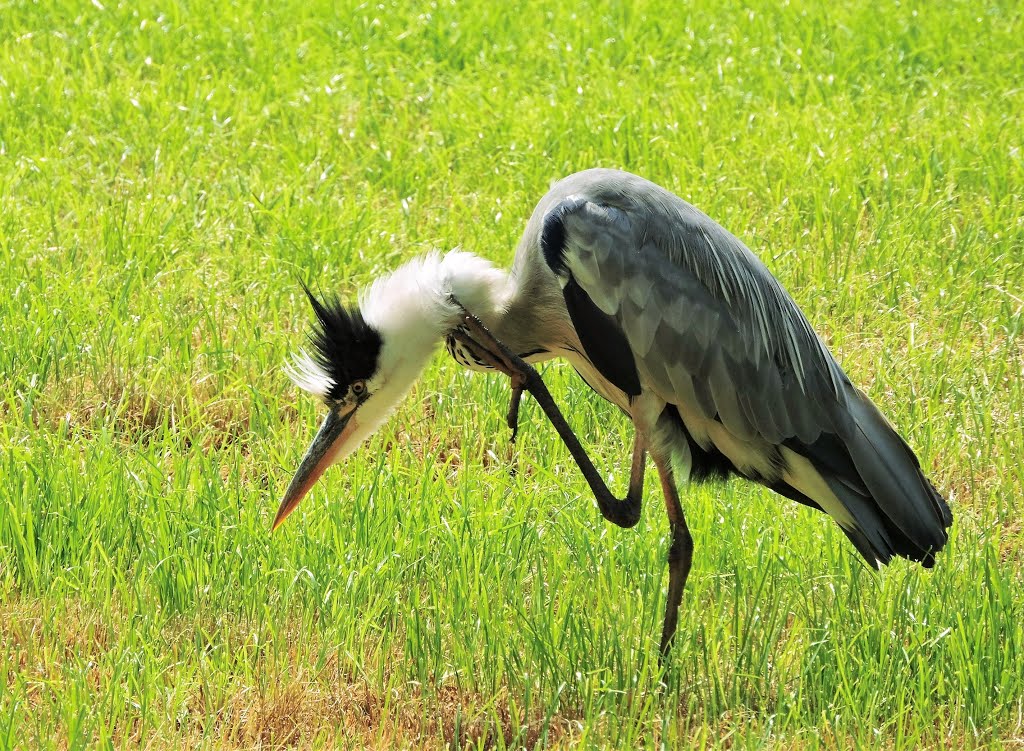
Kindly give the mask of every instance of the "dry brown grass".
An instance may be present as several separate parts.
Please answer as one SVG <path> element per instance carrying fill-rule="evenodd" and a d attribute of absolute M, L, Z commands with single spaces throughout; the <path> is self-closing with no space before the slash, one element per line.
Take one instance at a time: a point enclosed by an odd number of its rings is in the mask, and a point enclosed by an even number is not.
<path fill-rule="evenodd" d="M 463 689 L 451 682 L 426 687 L 407 683 L 382 693 L 343 667 L 335 654 L 319 671 L 312 664 L 309 636 L 295 623 L 282 624 L 284 642 L 304 646 L 292 650 L 285 666 L 266 661 L 255 682 L 233 677 L 228 685 L 210 692 L 199 679 L 190 683 L 173 704 L 150 708 L 147 727 L 131 710 L 111 729 L 116 747 L 156 750 L 184 748 L 235 749 L 306 749 L 321 748 L 400 749 L 533 748 L 543 738 L 548 748 L 577 748 L 584 718 L 567 711 L 546 719 L 538 712 L 524 718 L 502 689 L 494 697 Z M 8 666 L 6 688 L 9 694 L 17 680 L 24 685 L 23 695 L 37 721 L 42 720 L 60 749 L 71 747 L 67 718 L 56 714 L 54 696 L 85 665 L 87 688 L 101 698 L 114 676 L 103 674 L 104 654 L 120 647 L 121 625 L 129 623 L 129 616 L 116 605 L 108 612 L 93 611 L 73 600 L 59 613 L 42 601 L 11 597 L 0 603 L 0 653 Z M 693 717 L 685 734 L 687 747 L 700 748 L 712 742 L 722 748 L 745 748 L 741 730 L 756 729 L 765 719 L 751 714 L 724 714 L 708 725 Z M 825 719 L 812 735 L 776 738 L 766 748 L 794 751 L 812 748 L 855 749 L 855 744 L 832 730 Z M 174 655 L 194 642 L 196 626 L 190 621 L 169 619 L 161 636 Z M 932 748 L 961 749 L 977 747 L 976 739 L 959 734 L 930 742 Z M 591 718 L 590 741 L 601 738 L 614 717 Z M 1024 750 L 1024 735 L 1004 733 L 1000 748 Z M 210 627 L 232 632 L 236 625 L 221 620 Z M 651 743 L 660 743 L 660 722 L 651 727 Z M 229 642 L 245 641 L 240 633 L 223 637 Z M 882 750 L 894 747 L 888 738 L 877 747 Z M 152 717 L 163 718 L 154 728 Z"/>
<path fill-rule="evenodd" d="M 408 748 L 493 748 L 500 737 L 504 745 L 533 747 L 544 733 L 550 744 L 568 743 L 580 727 L 578 718 L 565 715 L 520 717 L 506 695 L 486 696 L 449 684 L 425 687 L 409 684 L 382 695 L 363 680 L 342 671 L 334 657 L 318 673 L 301 664 L 304 653 L 294 652 L 285 668 L 266 660 L 258 684 L 235 679 L 229 687 L 209 694 L 202 681 L 192 683 L 180 706 L 153 707 L 149 715 L 165 718 L 163 726 L 143 728 L 131 711 L 112 729 L 114 738 L 130 747 L 150 749 L 205 747 L 229 749 L 305 749 L 325 746 L 379 749 Z M 71 675 L 80 675 L 84 667 L 88 691 L 103 697 L 109 681 L 117 679 L 102 672 L 107 652 L 121 648 L 117 626 L 131 620 L 120 608 L 107 613 L 87 609 L 73 600 L 59 613 L 39 600 L 25 601 L 13 596 L 0 604 L 0 651 L 8 666 L 6 688 L 9 692 L 21 681 L 27 701 L 37 717 L 49 717 L 53 737 L 67 742 L 66 718 L 53 715 L 53 699 Z M 196 626 L 172 619 L 162 635 L 170 652 L 189 648 Z M 292 624 L 278 637 L 287 643 L 308 645 L 308 636 Z"/>

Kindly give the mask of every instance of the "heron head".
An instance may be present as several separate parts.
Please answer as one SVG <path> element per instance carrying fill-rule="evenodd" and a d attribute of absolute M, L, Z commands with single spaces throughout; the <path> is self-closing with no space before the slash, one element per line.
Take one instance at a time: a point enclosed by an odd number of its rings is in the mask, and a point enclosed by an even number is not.
<path fill-rule="evenodd" d="M 286 490 L 273 524 L 274 530 L 294 510 L 327 468 L 347 455 L 376 428 L 395 404 L 380 396 L 384 381 L 381 358 L 383 343 L 381 332 L 367 322 L 360 308 L 347 306 L 335 297 L 318 298 L 305 288 L 316 318 L 309 336 L 309 347 L 300 351 L 286 370 L 296 385 L 320 398 L 328 409 L 327 414 Z"/>
<path fill-rule="evenodd" d="M 301 388 L 321 398 L 328 412 L 287 488 L 272 526 L 276 529 L 297 506 L 328 467 L 344 458 L 379 427 L 408 391 L 442 338 L 454 327 L 463 311 L 454 294 L 467 296 L 458 281 L 467 267 L 494 275 L 490 265 L 464 253 L 454 251 L 442 257 L 435 253 L 413 260 L 375 281 L 361 294 L 358 306 L 347 306 L 333 296 L 319 299 L 306 289 L 315 316 L 308 347 L 299 352 L 287 370 L 291 378 Z"/>

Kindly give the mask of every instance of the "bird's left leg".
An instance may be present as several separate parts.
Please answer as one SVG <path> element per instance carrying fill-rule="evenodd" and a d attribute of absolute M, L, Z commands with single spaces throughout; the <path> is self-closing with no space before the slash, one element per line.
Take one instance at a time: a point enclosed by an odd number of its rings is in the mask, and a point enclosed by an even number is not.
<path fill-rule="evenodd" d="M 660 650 L 662 660 L 666 657 L 671 647 L 677 626 L 679 607 L 692 562 L 693 540 L 687 525 L 680 502 L 671 462 L 659 453 L 651 453 L 661 481 L 671 533 L 671 540 L 668 554 L 669 574 L 669 581 Z"/>
<path fill-rule="evenodd" d="M 476 317 L 467 312 L 460 327 L 451 334 L 484 362 L 512 378 L 513 401 L 509 411 L 509 425 L 516 421 L 519 399 L 523 390 L 529 391 L 544 411 L 575 460 L 594 494 L 600 510 L 605 519 L 623 528 L 635 526 L 640 519 L 645 447 L 639 435 L 635 446 L 629 490 L 625 499 L 618 499 L 611 493 L 576 436 L 565 420 L 536 370 L 494 337 Z"/>

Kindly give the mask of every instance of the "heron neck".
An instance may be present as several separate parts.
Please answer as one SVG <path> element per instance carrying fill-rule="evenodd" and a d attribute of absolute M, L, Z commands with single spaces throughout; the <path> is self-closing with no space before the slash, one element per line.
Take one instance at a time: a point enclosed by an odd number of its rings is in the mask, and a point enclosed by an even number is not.
<path fill-rule="evenodd" d="M 463 251 L 451 251 L 441 261 L 441 279 L 439 287 L 446 298 L 453 298 L 464 308 L 478 317 L 488 326 L 495 326 L 503 315 L 509 296 L 509 276 L 507 272 L 494 266 L 487 260 Z M 456 319 L 445 321 L 445 334 L 457 323 L 463 313 L 459 310 L 455 313 Z"/>
<path fill-rule="evenodd" d="M 431 253 L 410 261 L 373 283 L 361 296 L 360 307 L 366 321 L 381 333 L 386 346 L 390 342 L 401 351 L 401 359 L 424 364 L 439 342 L 459 324 L 464 308 L 480 318 L 489 327 L 500 321 L 508 300 L 509 278 L 508 273 L 495 267 L 488 261 L 472 254 L 456 250 L 445 254 Z"/>

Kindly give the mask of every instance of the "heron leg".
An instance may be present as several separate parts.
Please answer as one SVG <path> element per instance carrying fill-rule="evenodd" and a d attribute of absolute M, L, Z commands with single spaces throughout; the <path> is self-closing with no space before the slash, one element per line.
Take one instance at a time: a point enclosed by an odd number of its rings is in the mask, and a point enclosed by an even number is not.
<path fill-rule="evenodd" d="M 523 388 L 513 386 L 510 402 L 506 418 L 506 422 L 511 431 L 507 452 L 508 470 L 511 477 L 515 477 L 518 473 L 518 461 L 515 446 L 518 434 L 519 424 L 518 425 L 519 409 L 523 392 Z"/>
<path fill-rule="evenodd" d="M 510 443 L 514 445 L 518 434 L 518 419 L 520 403 L 524 389 L 522 386 L 513 385 L 510 404 L 507 415 L 507 423 L 512 432 L 511 434 Z"/>
<path fill-rule="evenodd" d="M 565 420 L 543 381 L 535 369 L 494 337 L 488 329 L 472 314 L 466 313 L 461 326 L 453 332 L 454 336 L 482 360 L 512 378 L 513 397 L 508 416 L 509 424 L 517 423 L 519 399 L 523 390 L 529 391 L 544 411 L 580 468 L 592 491 L 604 518 L 620 527 L 629 528 L 636 525 L 640 517 L 646 449 L 639 433 L 635 442 L 629 489 L 625 499 L 619 500 L 611 493 L 576 436 Z"/>
<path fill-rule="evenodd" d="M 518 434 L 519 424 L 518 420 L 519 414 L 519 409 L 524 388 L 513 385 L 510 403 L 506 419 L 507 424 L 511 430 L 511 434 L 508 449 L 509 473 L 514 477 L 518 472 L 518 465 L 517 456 L 515 452 L 515 445 Z"/>
<path fill-rule="evenodd" d="M 678 613 L 684 588 L 691 568 L 693 549 L 693 540 L 687 525 L 679 499 L 678 492 L 670 462 L 665 457 L 652 455 L 661 481 L 671 533 L 671 540 L 668 554 L 669 582 L 666 600 L 666 607 L 660 647 L 662 661 L 666 658 L 673 642 L 678 620 Z"/>

